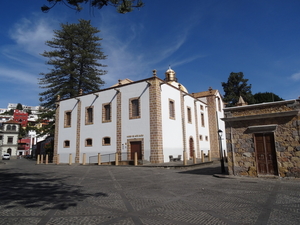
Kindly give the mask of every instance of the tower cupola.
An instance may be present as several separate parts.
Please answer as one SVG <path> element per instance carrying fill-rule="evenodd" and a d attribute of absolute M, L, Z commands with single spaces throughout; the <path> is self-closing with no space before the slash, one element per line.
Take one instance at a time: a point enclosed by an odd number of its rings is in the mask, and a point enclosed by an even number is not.
<path fill-rule="evenodd" d="M 165 78 L 166 82 L 170 82 L 174 81 L 177 82 L 176 74 L 174 70 L 173 71 L 169 65 L 169 69 L 165 72 L 165 76 L 167 76 Z"/>
<path fill-rule="evenodd" d="M 188 93 L 187 89 L 181 84 L 177 82 L 176 74 L 174 70 L 172 70 L 170 66 L 169 66 L 168 70 L 165 73 L 165 81 L 169 84 L 187 93 Z"/>

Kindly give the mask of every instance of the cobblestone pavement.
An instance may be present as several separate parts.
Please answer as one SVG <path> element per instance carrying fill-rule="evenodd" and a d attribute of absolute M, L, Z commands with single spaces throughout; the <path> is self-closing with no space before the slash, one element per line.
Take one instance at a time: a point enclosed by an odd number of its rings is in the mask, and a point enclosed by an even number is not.
<path fill-rule="evenodd" d="M 0 225 L 28 225 L 90 224 L 113 224 L 117 225 L 146 224 L 154 225 L 193 224 L 228 224 L 239 225 L 243 224 L 256 225 L 260 224 L 277 225 L 300 225 L 300 180 L 294 179 L 288 180 L 280 179 L 242 178 L 231 179 L 214 177 L 213 174 L 219 172 L 219 164 L 204 165 L 206 167 L 187 170 L 167 169 L 152 167 L 115 166 L 49 165 L 36 165 L 34 161 L 22 159 L 20 160 L 12 160 L 0 164 Z"/>

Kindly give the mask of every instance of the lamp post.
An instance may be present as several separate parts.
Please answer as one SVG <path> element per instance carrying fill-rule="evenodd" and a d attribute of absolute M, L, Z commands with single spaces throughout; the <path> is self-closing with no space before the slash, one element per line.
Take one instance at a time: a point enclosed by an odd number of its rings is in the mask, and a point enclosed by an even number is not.
<path fill-rule="evenodd" d="M 220 129 L 218 130 L 219 142 L 219 147 L 220 155 L 221 171 L 223 173 L 225 173 L 225 169 L 224 160 L 222 146 L 222 135 L 223 131 Z"/>

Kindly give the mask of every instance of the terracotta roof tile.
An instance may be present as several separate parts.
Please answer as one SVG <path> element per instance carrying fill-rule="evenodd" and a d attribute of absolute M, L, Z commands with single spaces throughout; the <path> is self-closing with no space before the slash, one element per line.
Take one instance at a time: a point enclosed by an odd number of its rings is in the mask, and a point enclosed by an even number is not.
<path fill-rule="evenodd" d="M 191 94 L 193 95 L 193 97 L 197 98 L 209 96 L 214 95 L 216 95 L 217 91 L 218 90 L 212 90 L 208 91 L 205 91 Z"/>

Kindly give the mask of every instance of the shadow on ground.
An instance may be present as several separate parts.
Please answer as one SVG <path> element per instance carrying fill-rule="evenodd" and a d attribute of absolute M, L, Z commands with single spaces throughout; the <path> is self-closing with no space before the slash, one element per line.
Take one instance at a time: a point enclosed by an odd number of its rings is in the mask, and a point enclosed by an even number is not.
<path fill-rule="evenodd" d="M 200 168 L 188 170 L 179 172 L 180 173 L 186 174 L 203 175 L 209 175 L 211 176 L 215 174 L 220 174 L 222 173 L 221 168 L 221 166 L 219 165 L 215 165 L 213 166 Z M 226 170 L 225 174 L 228 174 L 227 169 L 227 168 L 224 169 Z"/>
<path fill-rule="evenodd" d="M 0 170 L 0 193 L 1 199 L 0 204 L 5 208 L 14 208 L 20 205 L 24 207 L 29 208 L 43 207 L 43 210 L 54 209 L 63 210 L 69 207 L 73 207 L 77 205 L 77 202 L 81 201 L 88 197 L 92 196 L 97 197 L 105 197 L 108 195 L 100 192 L 91 194 L 85 193 L 79 189 L 82 187 L 76 185 L 69 185 L 64 182 L 64 178 L 47 178 L 45 175 L 36 173 L 10 173 L 8 169 Z"/>

